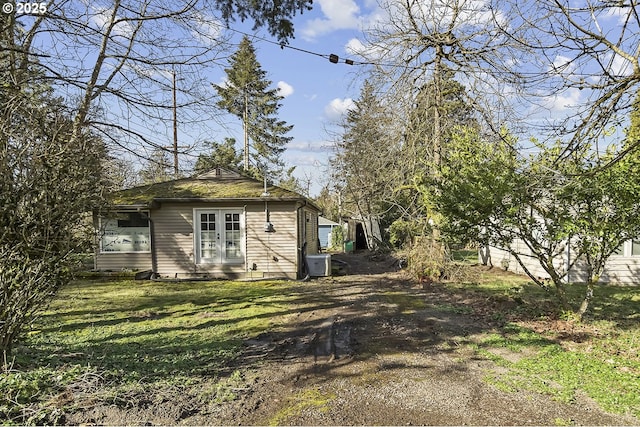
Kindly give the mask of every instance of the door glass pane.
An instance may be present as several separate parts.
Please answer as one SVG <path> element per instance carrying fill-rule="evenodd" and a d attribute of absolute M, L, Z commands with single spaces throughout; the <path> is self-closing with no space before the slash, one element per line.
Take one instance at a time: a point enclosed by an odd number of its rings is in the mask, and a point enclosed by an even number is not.
<path fill-rule="evenodd" d="M 216 232 L 216 214 L 201 213 L 200 218 L 200 259 L 206 260 L 213 263 L 218 256 L 219 259 L 218 250 L 218 236 Z"/>
<path fill-rule="evenodd" d="M 200 236 L 200 240 L 201 258 L 205 258 L 209 259 L 211 258 L 215 258 L 216 254 L 216 249 L 217 241 L 215 232 L 206 231 L 202 231 Z"/>
<path fill-rule="evenodd" d="M 225 258 L 228 260 L 241 260 L 243 257 L 241 245 L 240 216 L 239 214 L 225 214 L 225 254 Z"/>

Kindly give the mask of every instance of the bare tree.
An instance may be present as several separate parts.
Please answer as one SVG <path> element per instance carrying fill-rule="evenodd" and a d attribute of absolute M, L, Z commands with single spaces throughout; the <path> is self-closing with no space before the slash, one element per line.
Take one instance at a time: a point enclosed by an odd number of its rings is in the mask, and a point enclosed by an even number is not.
<path fill-rule="evenodd" d="M 503 94 L 512 82 L 509 78 L 510 63 L 522 53 L 510 37 L 502 32 L 496 22 L 504 25 L 509 19 L 505 14 L 494 9 L 488 1 L 468 0 L 449 1 L 445 0 L 381 0 L 381 7 L 385 17 L 365 33 L 365 44 L 356 52 L 372 65 L 367 71 L 368 77 L 386 88 L 388 97 L 396 103 L 406 119 L 413 110 L 420 91 L 429 83 L 433 89 L 433 111 L 425 111 L 433 125 L 431 143 L 437 164 L 442 126 L 447 117 L 442 116 L 440 107 L 443 103 L 443 84 L 446 68 L 469 89 L 467 102 L 483 115 L 489 124 L 498 123 L 507 108 Z"/>
<path fill-rule="evenodd" d="M 501 8 L 518 17 L 522 24 L 515 29 L 503 24 L 501 30 L 512 42 L 526 49 L 531 54 L 513 65 L 514 76 L 518 76 L 525 96 L 546 110 L 550 109 L 551 102 L 562 102 L 563 113 L 550 118 L 538 132 L 553 137 L 564 137 L 568 143 L 558 159 L 566 158 L 575 149 L 595 144 L 613 127 L 619 127 L 628 117 L 633 100 L 640 87 L 640 14 L 637 0 L 571 2 L 567 0 L 501 1 Z"/>
<path fill-rule="evenodd" d="M 31 15 L 1 14 L 0 19 L 0 349 L 4 356 L 10 352 L 15 340 L 25 328 L 72 277 L 75 257 L 87 249 L 92 234 L 80 226 L 90 212 L 104 209 L 105 193 L 109 183 L 102 167 L 108 159 L 104 141 L 141 156 L 164 149 L 164 141 L 157 131 L 176 106 L 187 113 L 182 119 L 196 124 L 211 118 L 206 89 L 210 83 L 202 77 L 206 67 L 215 65 L 224 54 L 227 41 L 222 30 L 225 23 L 235 18 L 254 18 L 257 25 L 267 24 L 270 31 L 284 42 L 292 35 L 291 15 L 311 5 L 311 0 L 266 1 L 259 5 L 249 0 L 176 1 L 118 0 L 93 3 L 63 0 L 48 3 Z M 173 102 L 175 72 L 182 77 L 180 106 Z"/>
<path fill-rule="evenodd" d="M 259 7 L 247 0 L 186 0 L 174 2 L 143 0 L 116 0 L 100 2 L 63 1 L 48 3 L 46 12 L 33 15 L 3 15 L 2 25 L 6 33 L 14 35 L 14 41 L 7 46 L 11 66 L 17 69 L 28 67 L 30 63 L 37 62 L 46 72 L 38 79 L 45 79 L 57 93 L 76 105 L 74 120 L 75 133 L 88 126 L 97 131 L 116 148 L 148 159 L 151 152 L 166 145 L 172 138 L 171 120 L 174 108 L 178 111 L 177 122 L 188 125 L 192 132 L 200 126 L 202 134 L 208 133 L 204 126 L 214 120 L 218 111 L 211 100 L 210 81 L 204 76 L 208 68 L 221 66 L 225 62 L 230 45 L 225 25 L 236 19 L 253 19 L 257 26 L 266 25 L 269 31 L 284 43 L 293 35 L 293 28 L 290 18 L 296 13 L 310 8 L 311 0 L 264 1 Z M 177 101 L 174 106 L 173 97 L 177 91 Z M 172 83 L 174 74 L 178 84 Z"/>

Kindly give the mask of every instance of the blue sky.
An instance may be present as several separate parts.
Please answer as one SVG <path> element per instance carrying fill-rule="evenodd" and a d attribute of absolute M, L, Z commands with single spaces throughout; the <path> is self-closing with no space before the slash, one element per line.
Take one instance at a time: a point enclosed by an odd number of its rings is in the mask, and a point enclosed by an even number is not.
<path fill-rule="evenodd" d="M 358 66 L 344 64 L 343 58 L 355 58 L 347 53 L 349 44 L 363 36 L 361 30 L 376 13 L 377 3 L 370 1 L 338 0 L 315 0 L 313 10 L 297 16 L 294 21 L 295 27 L 295 39 L 290 40 L 289 48 L 283 48 L 262 39 L 275 41 L 263 31 L 258 32 L 252 41 L 257 51 L 257 57 L 268 77 L 283 97 L 279 118 L 294 126 L 289 135 L 294 138 L 283 157 L 287 163 L 296 167 L 295 176 L 304 179 L 312 179 L 311 194 L 316 195 L 326 181 L 328 163 L 332 142 L 332 132 L 337 130 L 335 124 L 359 95 L 360 87 L 357 76 Z M 221 134 L 233 133 L 239 144 L 242 139 L 241 125 L 237 119 L 229 117 L 230 128 L 223 130 Z M 214 83 L 223 83 L 225 72 L 221 69 L 210 71 Z M 236 24 L 231 27 L 253 35 L 250 23 Z M 323 55 L 336 54 L 342 59 L 335 65 L 327 59 L 312 53 Z M 235 32 L 234 41 L 239 41 L 243 35 Z"/>
<path fill-rule="evenodd" d="M 335 125 L 359 96 L 363 73 L 362 66 L 344 64 L 344 58 L 365 59 L 350 53 L 358 51 L 376 62 L 380 50 L 365 47 L 363 31 L 377 26 L 394 28 L 376 0 L 314 0 L 313 9 L 294 18 L 295 35 L 287 48 L 281 48 L 265 30 L 252 32 L 252 22 L 232 23 L 230 29 L 224 30 L 215 16 L 196 10 L 184 22 L 151 28 L 137 44 L 137 59 L 118 69 L 118 54 L 125 50 L 127 37 L 132 35 L 135 19 L 119 21 L 113 29 L 109 56 L 101 70 L 98 82 L 110 82 L 108 86 L 128 95 L 128 103 L 108 91 L 101 93 L 94 106 L 107 123 L 115 123 L 141 135 L 137 142 L 120 135 L 113 136 L 123 155 L 137 160 L 139 166 L 144 165 L 154 146 L 168 147 L 173 139 L 171 114 L 172 70 L 162 59 L 168 56 L 179 65 L 186 58 L 200 60 L 199 52 L 204 52 L 203 66 L 194 63 L 177 70 L 184 78 L 178 80 L 178 86 L 184 85 L 186 94 L 178 91 L 179 102 L 193 107 L 179 108 L 178 140 L 180 145 L 199 145 L 206 140 L 219 142 L 233 136 L 241 147 L 242 127 L 239 119 L 229 115 L 220 117 L 218 111 L 211 107 L 216 93 L 210 85 L 224 83 L 227 58 L 237 47 L 232 46 L 228 52 L 223 50 L 225 35 L 237 44 L 245 34 L 250 34 L 263 70 L 284 98 L 278 117 L 294 127 L 290 134 L 293 138 L 284 156 L 285 162 L 297 168 L 295 174 L 301 180 L 311 179 L 311 195 L 316 195 L 327 182 L 329 156 L 339 128 Z M 113 0 L 76 0 L 53 5 L 65 10 L 60 14 L 83 23 L 75 31 L 69 30 L 67 20 L 48 22 L 50 31 L 39 31 L 33 47 L 42 51 L 41 61 L 64 76 L 77 76 L 79 85 L 61 83 L 57 89 L 71 100 L 78 98 L 95 63 L 100 36 L 113 12 Z M 593 68 L 593 58 L 588 56 L 579 60 L 560 50 L 546 53 L 542 63 L 523 55 L 521 67 L 531 67 L 561 82 L 579 79 L 597 84 L 601 77 L 599 67 Z M 571 113 L 571 109 L 588 100 L 593 92 L 572 87 L 559 92 L 534 94 L 535 102 L 523 103 L 517 115 L 531 122 L 555 120 Z M 447 24 L 448 0 L 434 0 L 435 7 L 428 1 L 412 3 L 416 13 L 424 15 L 422 24 L 427 32 Z M 613 8 L 588 18 L 592 27 L 614 39 L 629 9 Z M 629 61 L 602 48 L 596 63 L 609 65 L 607 71 L 617 75 L 627 75 L 633 71 Z M 465 0 L 470 25 L 481 27 L 487 20 L 488 0 Z M 638 52 L 637 26 L 629 26 L 623 40 L 628 52 Z M 405 49 L 416 48 L 394 39 L 386 46 L 392 62 Z M 180 155 L 180 167 L 186 171 L 195 161 L 195 152 Z M 161 107 L 144 110 L 133 105 L 137 99 Z M 461 72 L 455 77 L 469 87 L 472 77 Z M 511 102 L 512 88 L 505 86 L 500 96 Z M 331 53 L 342 58 L 338 63 L 332 63 L 326 58 Z M 36 20 L 34 16 L 22 16 L 22 21 L 28 25 Z M 157 46 L 157 37 L 166 37 L 165 45 Z M 115 68 L 119 70 L 112 81 L 110 75 Z M 133 10 L 139 0 L 130 0 Z"/>

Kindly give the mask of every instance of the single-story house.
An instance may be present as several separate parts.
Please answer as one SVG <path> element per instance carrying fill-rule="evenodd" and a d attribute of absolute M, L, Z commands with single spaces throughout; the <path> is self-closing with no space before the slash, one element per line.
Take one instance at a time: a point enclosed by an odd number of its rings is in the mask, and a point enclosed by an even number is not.
<path fill-rule="evenodd" d="M 318 225 L 319 207 L 300 194 L 274 186 L 264 187 L 262 182 L 219 167 L 208 173 L 193 177 L 134 187 L 113 194 L 113 211 L 103 215 L 94 215 L 97 239 L 95 259 L 95 268 L 100 271 L 117 271 L 125 269 L 148 271 L 156 278 L 249 278 L 276 277 L 299 278 L 305 274 L 304 255 L 318 253 Z"/>
<path fill-rule="evenodd" d="M 319 217 L 318 222 L 318 231 L 320 246 L 323 249 L 329 248 L 331 245 L 331 233 L 335 227 L 341 227 L 341 225 L 328 219 L 323 217 Z"/>
<path fill-rule="evenodd" d="M 604 283 L 625 284 L 640 284 L 640 240 L 629 240 L 622 245 L 617 252 L 611 255 L 606 262 L 600 281 Z M 492 246 L 480 248 L 480 261 L 484 264 L 490 264 L 500 266 L 518 274 L 526 274 L 523 268 L 513 256 L 505 249 Z M 578 260 L 568 271 L 568 267 L 573 262 L 574 256 L 570 249 L 570 245 L 567 245 L 565 251 L 553 261 L 558 271 L 566 272 L 565 282 L 585 282 L 587 278 L 586 267 Z M 536 257 L 532 256 L 531 252 L 523 242 L 517 240 L 510 246 L 518 255 L 525 266 L 534 276 L 547 279 L 548 275 Z"/>

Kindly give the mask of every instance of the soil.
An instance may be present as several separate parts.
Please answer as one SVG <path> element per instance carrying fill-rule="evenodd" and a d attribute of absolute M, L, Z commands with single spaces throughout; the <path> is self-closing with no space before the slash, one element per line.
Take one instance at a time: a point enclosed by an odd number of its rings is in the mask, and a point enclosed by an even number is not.
<path fill-rule="evenodd" d="M 514 425 L 639 425 L 639 419 L 604 412 L 586 396 L 578 396 L 571 404 L 557 402 L 548 396 L 527 391 L 505 392 L 486 381 L 488 374 L 498 374 L 506 369 L 477 354 L 470 346 L 482 337 L 499 330 L 500 302 L 490 301 L 472 293 L 449 292 L 439 284 L 424 285 L 411 280 L 392 258 L 359 253 L 333 256 L 348 264 L 347 275 L 313 280 L 298 284 L 294 292 L 301 297 L 288 316 L 286 326 L 244 341 L 242 354 L 230 368 L 225 396 L 218 385 L 216 398 L 207 399 L 201 384 L 197 390 L 184 389 L 147 391 L 145 398 L 134 405 L 117 406 L 100 403 L 69 415 L 65 421 L 71 424 L 134 425 Z M 512 362 L 524 356 L 502 348 L 489 350 Z M 242 374 L 233 378 L 233 371 Z"/>

